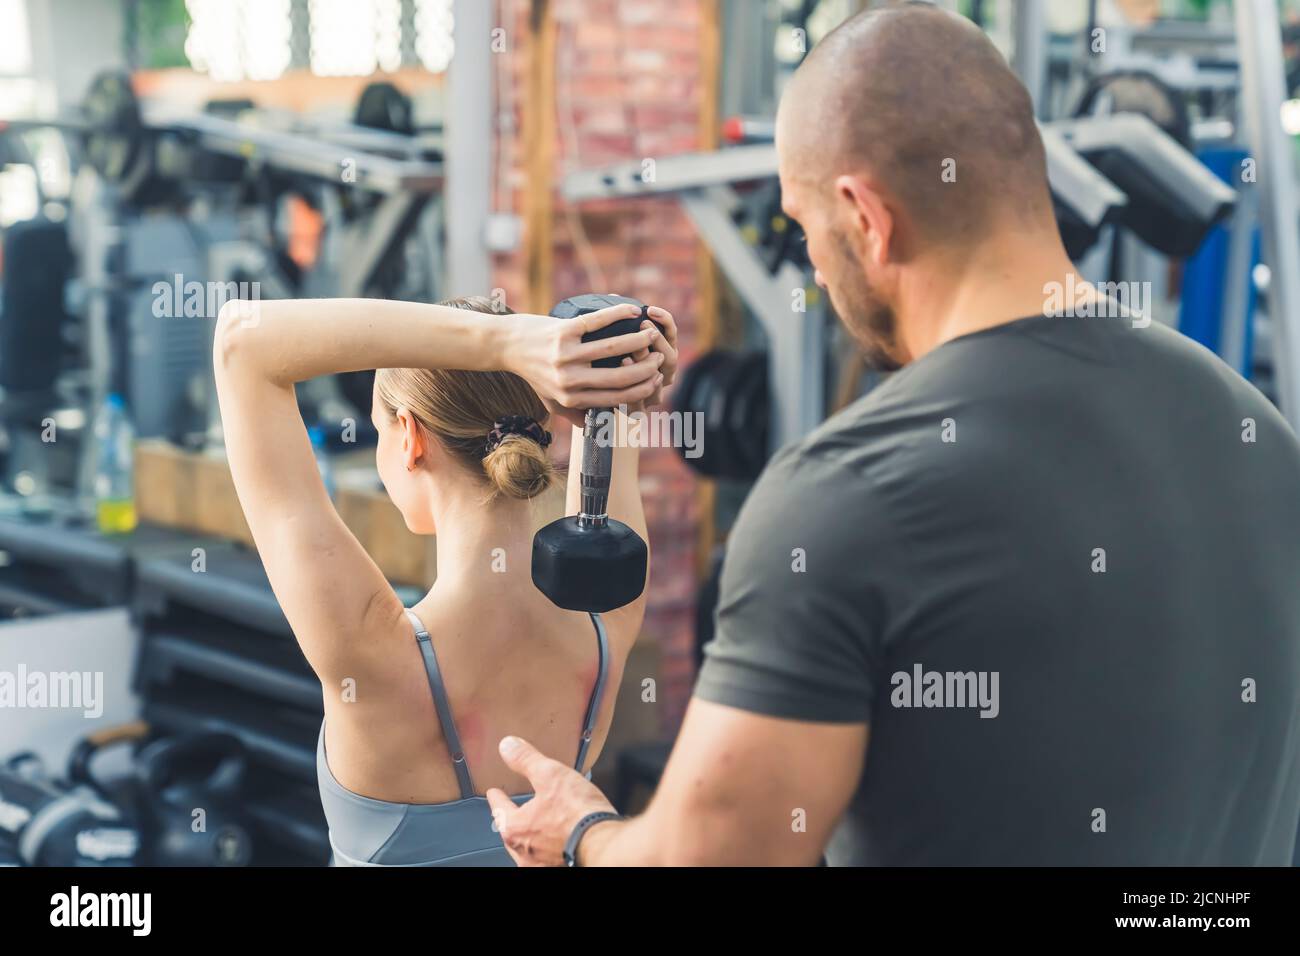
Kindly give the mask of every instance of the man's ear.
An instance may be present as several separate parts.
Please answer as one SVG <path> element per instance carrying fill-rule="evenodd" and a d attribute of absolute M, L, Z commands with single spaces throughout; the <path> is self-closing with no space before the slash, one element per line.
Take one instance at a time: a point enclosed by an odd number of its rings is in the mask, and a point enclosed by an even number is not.
<path fill-rule="evenodd" d="M 866 253 L 877 266 L 884 266 L 897 256 L 894 248 L 896 223 L 894 214 L 877 184 L 861 176 L 840 175 L 835 182 L 837 198 L 848 206 L 847 212 L 856 227 L 855 232 L 865 237 Z"/>

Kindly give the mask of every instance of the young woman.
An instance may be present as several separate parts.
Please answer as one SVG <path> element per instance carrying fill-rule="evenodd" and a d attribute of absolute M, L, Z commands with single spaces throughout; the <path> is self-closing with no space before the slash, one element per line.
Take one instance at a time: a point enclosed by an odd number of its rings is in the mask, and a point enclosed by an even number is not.
<path fill-rule="evenodd" d="M 527 800 L 526 781 L 507 770 L 496 750 L 502 736 L 519 733 L 553 754 L 569 753 L 584 772 L 599 754 L 611 721 L 615 690 L 644 615 L 644 599 L 600 617 L 558 609 L 531 584 L 532 531 L 551 516 L 535 513 L 535 500 L 552 482 L 547 418 L 580 424 L 582 408 L 655 403 L 677 367 L 673 317 L 658 308 L 639 332 L 584 345 L 582 334 L 639 312 L 625 305 L 573 320 L 497 313 L 482 299 L 432 305 L 375 300 L 297 300 L 229 303 L 222 311 L 214 344 L 214 365 L 228 457 L 240 501 L 275 594 L 322 686 L 325 712 L 316 764 L 336 865 L 509 865 L 482 793 L 496 787 Z M 437 535 L 437 581 L 409 611 L 339 517 L 322 484 L 295 398 L 294 383 L 321 375 L 377 368 L 371 416 L 379 435 L 375 461 L 384 487 L 414 533 Z M 608 512 L 646 536 L 634 446 L 616 449 Z M 580 440 L 574 440 L 568 487 L 567 513 L 577 513 Z M 620 369 L 592 369 L 594 359 L 628 353 Z"/>

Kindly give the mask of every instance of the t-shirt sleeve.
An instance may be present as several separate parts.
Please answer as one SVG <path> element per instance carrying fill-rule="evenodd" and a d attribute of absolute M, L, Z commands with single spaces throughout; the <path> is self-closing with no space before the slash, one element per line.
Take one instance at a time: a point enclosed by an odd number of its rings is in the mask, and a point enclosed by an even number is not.
<path fill-rule="evenodd" d="M 869 488 L 860 486 L 866 479 L 825 458 L 791 449 L 774 460 L 751 492 L 733 528 L 723 566 L 714 640 L 709 644 L 694 694 L 704 700 L 784 719 L 848 723 L 868 722 L 878 683 L 888 590 L 880 572 L 890 566 L 893 544 Z"/>

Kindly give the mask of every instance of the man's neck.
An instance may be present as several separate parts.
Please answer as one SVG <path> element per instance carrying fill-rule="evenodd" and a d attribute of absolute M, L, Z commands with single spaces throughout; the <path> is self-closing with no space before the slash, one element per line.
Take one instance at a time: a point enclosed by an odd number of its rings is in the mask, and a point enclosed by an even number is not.
<path fill-rule="evenodd" d="M 1003 239 L 981 242 L 970 250 L 939 250 L 926 255 L 900 289 L 896 312 L 899 343 L 906 351 L 907 360 L 914 360 L 954 338 L 1026 317 L 1045 314 L 1054 283 L 1075 297 L 1091 294 L 1091 287 L 1079 276 L 1055 234 L 1008 233 Z"/>

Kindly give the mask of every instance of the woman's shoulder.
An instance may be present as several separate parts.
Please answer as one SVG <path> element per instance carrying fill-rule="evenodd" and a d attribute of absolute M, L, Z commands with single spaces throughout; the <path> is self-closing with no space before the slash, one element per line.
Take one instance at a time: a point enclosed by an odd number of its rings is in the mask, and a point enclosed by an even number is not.
<path fill-rule="evenodd" d="M 641 619 L 616 611 L 601 616 L 562 609 L 552 604 L 531 585 L 526 589 L 433 589 L 410 609 L 429 632 L 436 646 L 454 642 L 458 635 L 504 644 L 524 639 L 537 647 L 560 644 L 572 646 L 581 653 L 596 639 L 598 621 L 605 632 L 611 653 L 623 657 L 636 639 Z"/>

